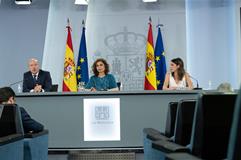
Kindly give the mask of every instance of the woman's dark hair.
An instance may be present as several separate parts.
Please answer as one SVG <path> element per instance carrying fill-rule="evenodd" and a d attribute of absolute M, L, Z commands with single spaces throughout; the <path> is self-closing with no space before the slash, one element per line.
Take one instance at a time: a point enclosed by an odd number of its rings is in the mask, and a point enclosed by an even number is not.
<path fill-rule="evenodd" d="M 105 59 L 101 58 L 100 58 L 96 60 L 92 66 L 92 70 L 95 76 L 98 76 L 99 72 L 98 73 L 96 66 L 97 68 L 97 63 L 100 62 L 102 62 L 104 64 L 105 68 L 105 74 L 108 74 L 109 72 L 109 65 Z"/>
<path fill-rule="evenodd" d="M 8 101 L 10 97 L 15 97 L 15 94 L 13 90 L 11 89 L 13 88 L 7 87 L 2 87 L 4 88 L 0 88 L 0 104 L 4 102 L 7 102 Z"/>
<path fill-rule="evenodd" d="M 177 71 L 178 76 L 178 80 L 180 80 L 180 82 L 183 78 L 185 74 L 184 63 L 182 59 L 180 58 L 175 58 L 170 61 L 177 65 L 179 65 L 179 67 Z M 172 74 L 173 78 L 174 76 L 174 71 Z"/>

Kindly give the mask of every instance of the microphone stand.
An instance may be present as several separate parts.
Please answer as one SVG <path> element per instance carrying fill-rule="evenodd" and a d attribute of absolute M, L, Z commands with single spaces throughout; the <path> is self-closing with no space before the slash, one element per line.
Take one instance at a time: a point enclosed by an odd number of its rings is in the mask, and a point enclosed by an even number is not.
<path fill-rule="evenodd" d="M 199 88 L 199 85 L 198 80 L 190 75 L 189 74 L 190 78 L 191 78 L 196 81 L 196 87 L 192 89 L 195 90 L 202 90 L 202 88 Z"/>
<path fill-rule="evenodd" d="M 9 84 L 9 88 L 10 87 L 21 82 L 23 82 L 23 80 L 22 80 Z"/>
<path fill-rule="evenodd" d="M 19 93 L 23 92 L 22 91 L 22 87 L 19 83 L 23 82 L 23 80 L 21 80 L 10 84 L 9 87 L 13 88 L 11 87 L 15 85 L 18 84 L 17 91 Z"/>

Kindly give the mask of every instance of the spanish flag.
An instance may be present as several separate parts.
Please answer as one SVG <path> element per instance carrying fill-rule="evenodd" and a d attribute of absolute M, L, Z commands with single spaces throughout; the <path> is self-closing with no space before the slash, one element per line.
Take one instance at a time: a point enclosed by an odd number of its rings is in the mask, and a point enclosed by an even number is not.
<path fill-rule="evenodd" d="M 72 42 L 71 33 L 71 28 L 69 22 L 69 18 L 68 20 L 68 26 L 66 27 L 68 32 L 67 39 L 66 49 L 65 54 L 64 67 L 64 71 L 63 88 L 63 92 L 76 92 L 77 90 L 76 72 L 76 69 L 74 59 L 74 55 Z"/>
<path fill-rule="evenodd" d="M 147 90 L 155 90 L 157 89 L 156 78 L 156 73 L 155 58 L 154 54 L 153 39 L 152 29 L 151 18 L 149 20 L 149 27 L 147 40 L 146 51 L 146 59 L 145 72 L 145 76 L 144 89 Z"/>

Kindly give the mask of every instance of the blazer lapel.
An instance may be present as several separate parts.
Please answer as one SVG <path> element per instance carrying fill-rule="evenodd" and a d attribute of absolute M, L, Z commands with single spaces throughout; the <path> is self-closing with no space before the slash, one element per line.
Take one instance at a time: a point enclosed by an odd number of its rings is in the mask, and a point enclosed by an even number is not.
<path fill-rule="evenodd" d="M 43 78 L 42 77 L 43 75 L 41 70 L 39 70 L 39 73 L 37 78 L 37 82 L 41 84 L 43 83 L 41 82 Z"/>
<path fill-rule="evenodd" d="M 34 82 L 35 82 L 31 72 L 29 70 L 28 77 L 28 82 L 30 86 L 30 88 L 33 88 L 35 86 Z"/>

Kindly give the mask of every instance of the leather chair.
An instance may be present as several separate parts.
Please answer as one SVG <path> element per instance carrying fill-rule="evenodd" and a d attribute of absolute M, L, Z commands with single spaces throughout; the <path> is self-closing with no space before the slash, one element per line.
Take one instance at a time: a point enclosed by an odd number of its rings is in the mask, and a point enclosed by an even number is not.
<path fill-rule="evenodd" d="M 235 94 L 222 94 L 218 95 L 212 94 L 205 94 L 200 97 L 200 102 L 198 106 L 196 115 L 195 119 L 191 142 L 191 153 L 201 158 L 206 159 L 223 159 L 227 157 L 227 151 L 230 132 L 236 99 L 237 95 Z"/>
<path fill-rule="evenodd" d="M 190 143 L 191 132 L 192 128 L 194 112 L 195 110 L 196 100 L 190 99 L 186 99 L 184 100 L 180 100 L 178 103 L 175 126 L 174 135 L 173 137 L 165 141 L 161 140 L 157 141 L 153 141 L 152 145 L 152 149 L 149 150 L 154 150 L 151 152 L 154 152 L 158 155 L 159 159 L 165 159 L 165 155 L 168 153 L 175 152 L 184 152 L 189 150 L 184 146 L 180 146 L 182 145 L 186 145 Z M 165 146 L 166 145 L 170 147 L 172 146 L 175 147 L 171 149 L 174 149 L 170 151 L 164 149 L 166 148 L 161 146 L 162 151 L 159 150 L 159 146 L 160 145 L 156 145 L 156 143 L 158 144 L 160 143 L 164 145 Z M 176 143 L 173 146 L 170 142 L 175 142 L 172 144 Z M 160 152 L 156 152 L 158 149 L 159 151 Z M 178 147 L 175 146 L 178 145 Z"/>
<path fill-rule="evenodd" d="M 58 90 L 58 84 L 52 84 L 50 91 L 51 92 L 57 92 Z"/>
<path fill-rule="evenodd" d="M 177 116 L 175 126 L 173 141 L 174 142 L 177 144 L 184 145 L 188 145 L 190 142 L 192 128 L 193 122 L 194 112 L 195 110 L 196 100 L 191 100 L 183 100 L 179 101 L 178 105 Z"/>
<path fill-rule="evenodd" d="M 169 137 L 173 136 L 174 129 L 175 125 L 176 114 L 178 102 L 170 102 L 168 105 L 168 109 L 166 123 L 165 131 L 162 133 L 159 131 L 155 129 L 151 128 L 144 128 L 143 131 L 143 137 L 144 151 L 144 155 L 145 159 L 160 159 L 160 158 L 157 153 L 152 153 L 156 151 L 153 151 L 151 146 L 153 141 L 162 140 L 169 140 Z"/>
<path fill-rule="evenodd" d="M 170 138 L 171 137 L 174 135 L 174 131 L 175 127 L 176 117 L 178 102 L 170 102 L 169 104 L 167 116 L 165 130 L 164 134 L 165 136 Z"/>
<path fill-rule="evenodd" d="M 232 127 L 230 135 L 228 150 L 228 155 L 227 159 L 230 160 L 240 160 L 241 158 L 241 153 L 240 155 L 241 147 L 241 89 L 240 87 L 239 94 L 239 95 L 237 99 L 235 109 L 233 118 Z"/>
<path fill-rule="evenodd" d="M 144 130 L 146 134 L 146 139 L 149 139 L 148 143 L 146 143 L 146 146 L 144 141 L 144 152 L 146 159 L 152 159 L 154 160 L 156 158 L 160 159 L 164 159 L 164 153 L 158 152 L 154 149 L 152 148 L 152 144 L 149 144 L 158 141 L 162 141 L 162 143 L 173 141 L 179 144 L 184 145 L 189 144 L 190 142 L 191 133 L 193 118 L 196 102 L 196 100 L 190 100 L 181 100 L 177 103 L 178 102 L 174 103 L 172 101 L 169 105 L 167 120 L 169 122 L 173 121 L 172 125 L 171 123 L 165 123 L 170 126 L 166 128 L 165 133 L 169 133 L 167 132 L 168 128 L 174 127 L 172 132 L 169 128 L 170 134 L 171 136 L 173 131 L 174 132 L 174 136 L 171 138 L 163 134 L 154 133 L 154 131 L 148 132 Z M 184 146 L 182 149 L 187 150 Z M 172 116 L 175 115 L 175 117 Z"/>
<path fill-rule="evenodd" d="M 21 120 L 20 111 L 17 105 L 0 105 L 0 159 L 9 160 L 23 160 L 23 138 L 24 138 L 23 134 L 23 130 Z"/>
<path fill-rule="evenodd" d="M 166 122 L 165 131 L 163 132 L 161 132 L 155 129 L 151 128 L 145 128 L 143 129 L 144 137 L 145 138 L 147 137 L 152 140 L 166 139 L 167 139 L 173 136 L 174 135 L 174 131 L 176 118 L 176 114 L 177 110 L 178 102 L 170 102 L 168 105 L 168 109 Z"/>
<path fill-rule="evenodd" d="M 178 159 L 186 159 L 185 156 L 191 156 L 186 153 L 174 153 L 177 152 L 190 152 L 192 155 L 202 159 L 222 159 L 226 158 L 227 154 L 227 150 L 232 119 L 236 97 L 236 94 L 216 94 L 204 93 L 198 98 L 198 103 L 195 110 L 194 120 L 192 129 L 191 142 L 188 147 L 182 146 L 171 142 L 167 143 L 157 142 L 153 142 L 153 148 L 165 153 L 165 157 L 175 156 L 175 154 L 179 154 Z"/>

